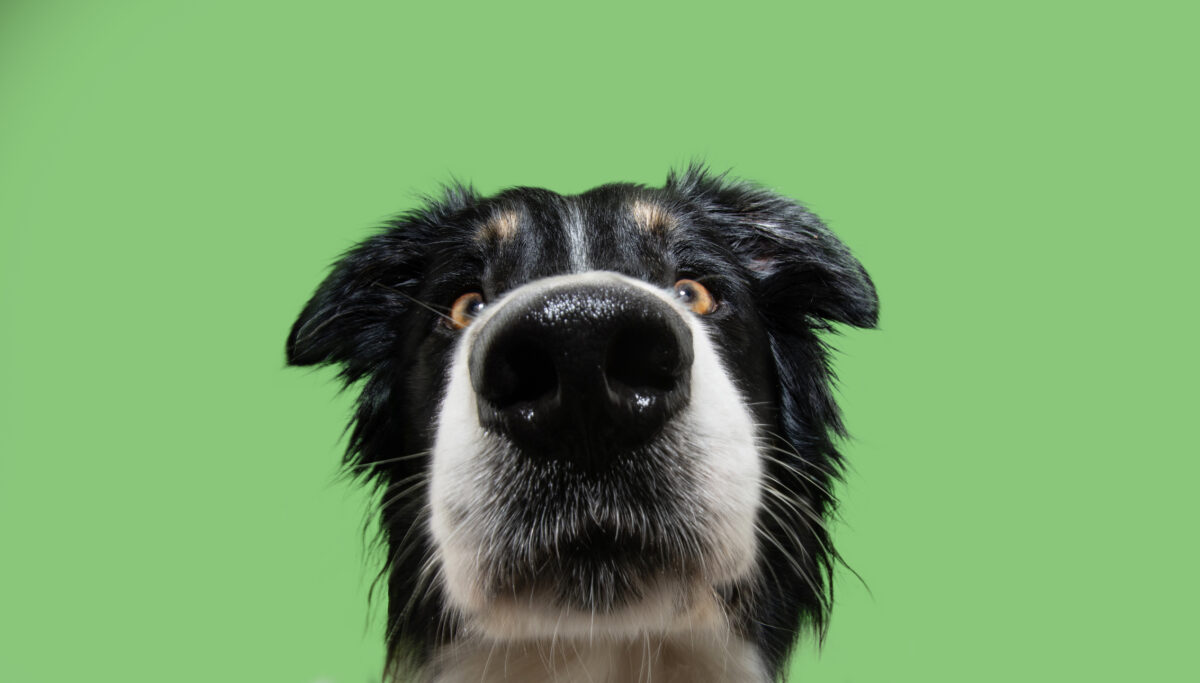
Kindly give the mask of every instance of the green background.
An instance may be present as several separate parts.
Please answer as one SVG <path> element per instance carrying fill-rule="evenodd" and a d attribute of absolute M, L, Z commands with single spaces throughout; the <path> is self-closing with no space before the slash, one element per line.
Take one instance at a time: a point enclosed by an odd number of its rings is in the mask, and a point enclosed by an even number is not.
<path fill-rule="evenodd" d="M 806 201 L 849 243 L 876 279 L 883 303 L 881 331 L 850 331 L 838 340 L 843 403 L 854 435 L 838 543 L 871 590 L 842 572 L 827 645 L 797 650 L 791 681 L 1197 681 L 1196 334 L 1196 14 L 1166 2 L 668 4 L 60 1 L 3 1 L 0 19 L 0 681 L 360 682 L 379 679 L 381 610 L 367 611 L 363 493 L 335 477 L 350 396 L 336 394 L 332 371 L 285 370 L 282 345 L 293 318 L 337 254 L 453 174 L 489 192 L 520 183 L 573 192 L 615 179 L 660 184 L 668 168 L 698 157 Z"/>

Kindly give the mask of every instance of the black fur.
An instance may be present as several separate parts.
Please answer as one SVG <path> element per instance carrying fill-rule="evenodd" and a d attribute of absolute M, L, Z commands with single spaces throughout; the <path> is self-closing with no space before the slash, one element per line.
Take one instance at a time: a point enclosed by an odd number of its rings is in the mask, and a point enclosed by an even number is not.
<path fill-rule="evenodd" d="M 347 385 L 362 381 L 347 452 L 346 467 L 380 489 L 380 523 L 389 558 L 381 576 L 387 579 L 389 602 L 388 639 L 390 660 L 394 666 L 418 665 L 455 633 L 437 582 L 418 582 L 432 543 L 424 526 L 425 477 L 447 360 L 456 336 L 442 321 L 451 302 L 465 291 L 481 291 L 489 301 L 528 281 L 562 272 L 568 259 L 556 232 L 572 207 L 583 215 L 590 232 L 589 260 L 596 268 L 615 271 L 669 288 L 680 276 L 701 280 L 722 303 L 710 320 L 721 355 L 750 402 L 758 423 L 773 426 L 762 435 L 771 444 L 764 461 L 771 493 L 762 498 L 757 584 L 729 587 L 726 596 L 743 635 L 757 645 L 773 675 L 778 675 L 800 628 L 806 625 L 823 634 L 831 601 L 832 568 L 837 556 L 823 523 L 836 505 L 830 491 L 843 466 L 834 441 L 845 432 L 832 394 L 828 350 L 820 337 L 835 322 L 861 327 L 875 326 L 878 304 L 873 284 L 863 268 L 817 217 L 790 199 L 692 166 L 681 174 L 671 173 L 662 189 L 626 184 L 605 185 L 573 198 L 538 189 L 515 188 L 484 199 L 468 187 L 454 186 L 424 207 L 399 217 L 343 257 L 301 313 L 286 344 L 291 365 L 337 364 Z M 626 207 L 637 197 L 664 206 L 678 226 L 658 233 L 635 227 Z M 522 226 L 513 240 L 477 240 L 480 226 L 502 208 L 519 213 Z"/>

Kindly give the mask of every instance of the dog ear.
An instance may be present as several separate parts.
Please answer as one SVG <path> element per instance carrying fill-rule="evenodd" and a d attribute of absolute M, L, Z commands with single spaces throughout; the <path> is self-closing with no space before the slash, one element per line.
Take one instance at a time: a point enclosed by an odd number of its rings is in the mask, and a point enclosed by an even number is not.
<path fill-rule="evenodd" d="M 386 232 L 369 238 L 345 254 L 309 300 L 292 327 L 286 346 L 288 364 L 298 366 L 338 363 L 343 364 L 345 373 L 351 381 L 365 374 L 394 345 L 396 328 L 395 321 L 407 311 L 409 306 L 402 293 L 411 283 L 406 282 L 419 267 L 419 253 L 405 236 L 403 226 L 394 226 Z"/>
<path fill-rule="evenodd" d="M 812 213 L 795 201 L 750 184 L 730 181 L 723 175 L 713 175 L 693 164 L 680 177 L 673 173 L 668 176 L 667 187 L 682 193 L 702 208 L 710 218 L 721 224 L 731 247 L 743 265 L 758 279 L 765 302 L 774 313 L 799 312 L 809 317 L 867 328 L 877 325 L 879 303 L 874 285 L 864 268 L 843 243 Z"/>
<path fill-rule="evenodd" d="M 470 186 L 454 185 L 446 188 L 442 200 L 427 200 L 426 206 L 390 221 L 384 231 L 367 239 L 343 255 L 306 305 L 292 327 L 285 347 L 288 365 L 342 364 L 342 377 L 348 382 L 361 378 L 396 353 L 396 344 L 403 329 L 404 316 L 416 305 L 416 294 L 424 272 L 428 247 L 451 221 L 451 215 L 476 201 L 476 195 Z"/>

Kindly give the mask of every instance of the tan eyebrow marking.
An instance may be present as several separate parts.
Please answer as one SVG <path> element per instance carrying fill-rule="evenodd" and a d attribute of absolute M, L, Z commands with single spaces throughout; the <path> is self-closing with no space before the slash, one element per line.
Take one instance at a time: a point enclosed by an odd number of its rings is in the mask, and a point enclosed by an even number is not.
<path fill-rule="evenodd" d="M 520 219 L 516 211 L 510 209 L 498 211 L 482 225 L 477 235 L 479 240 L 488 240 L 505 241 L 513 238 L 518 230 Z"/>
<path fill-rule="evenodd" d="M 661 206 L 651 201 L 638 199 L 634 201 L 631 209 L 634 218 L 639 227 L 647 232 L 658 233 L 668 232 L 677 226 L 677 220 Z"/>

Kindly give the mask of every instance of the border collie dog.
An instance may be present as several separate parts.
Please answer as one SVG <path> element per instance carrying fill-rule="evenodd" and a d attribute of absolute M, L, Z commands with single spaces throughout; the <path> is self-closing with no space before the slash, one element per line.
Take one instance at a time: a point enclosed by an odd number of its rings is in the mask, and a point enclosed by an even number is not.
<path fill-rule="evenodd" d="M 874 287 L 863 267 L 817 217 L 789 198 L 694 166 L 658 187 L 611 183 L 572 197 L 523 186 L 486 198 L 461 185 L 394 221 L 344 255 L 300 314 L 286 345 L 290 365 L 335 364 L 346 383 L 360 386 L 346 457 L 347 467 L 378 490 L 380 530 L 388 558 L 379 578 L 388 587 L 388 677 L 436 682 L 543 681 L 768 681 L 780 679 L 791 644 L 806 627 L 822 636 L 831 602 L 832 567 L 838 558 L 824 522 L 836 504 L 830 492 L 842 465 L 834 443 L 843 433 L 823 336 L 836 323 L 873 328 L 879 307 Z"/>

